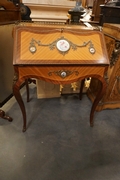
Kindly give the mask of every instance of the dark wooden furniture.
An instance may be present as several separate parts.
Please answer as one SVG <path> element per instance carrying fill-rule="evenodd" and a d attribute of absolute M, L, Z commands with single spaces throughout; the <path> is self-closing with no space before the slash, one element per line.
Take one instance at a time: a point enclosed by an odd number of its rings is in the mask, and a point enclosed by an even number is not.
<path fill-rule="evenodd" d="M 57 84 L 67 84 L 89 77 L 94 77 L 98 79 L 101 83 L 101 88 L 92 106 L 90 116 L 90 126 L 93 126 L 93 117 L 96 107 L 103 95 L 106 87 L 106 82 L 104 76 L 107 70 L 109 64 L 107 54 L 104 38 L 103 34 L 98 31 L 88 31 L 80 30 L 80 26 L 62 25 L 36 25 L 31 23 L 27 25 L 19 25 L 14 28 L 14 55 L 13 59 L 14 71 L 14 75 L 13 92 L 22 112 L 23 118 L 23 132 L 26 131 L 26 113 L 25 108 L 20 92 L 20 85 L 29 78 L 35 78 L 40 79 Z"/>
<path fill-rule="evenodd" d="M 99 24 L 100 16 L 100 11 L 101 13 L 100 5 L 105 3 L 105 0 L 94 0 L 92 9 L 92 13 L 91 18 L 92 16 L 91 20 L 93 21 L 97 21 Z"/>
<path fill-rule="evenodd" d="M 113 6 L 108 5 L 110 4 L 106 5 L 108 4 L 104 5 L 100 5 L 101 10 L 100 11 L 100 18 L 99 23 L 102 27 L 104 23 L 109 23 L 120 24 L 120 2 L 119 0 L 118 4 L 117 4 Z"/>
<path fill-rule="evenodd" d="M 107 78 L 107 88 L 105 93 L 103 97 L 99 103 L 96 109 L 98 111 L 100 111 L 104 109 L 111 109 L 120 108 L 120 24 L 114 24 L 104 23 L 103 27 L 103 31 L 105 38 L 107 49 L 110 61 L 110 65 L 108 69 Z M 101 86 L 98 80 L 92 78 L 90 86 L 87 93 L 89 98 L 90 98 L 93 102 L 95 98 L 97 93 L 98 93 L 100 86 Z"/>
<path fill-rule="evenodd" d="M 12 57 L 13 51 L 13 41 L 12 34 L 13 24 L 17 21 L 19 21 L 21 16 L 20 13 L 19 0 L 14 0 L 10 1 L 6 0 L 0 0 L 0 37 L 1 41 L 0 46 L 1 51 L 0 52 L 0 107 L 2 107 L 12 96 L 12 85 L 11 87 L 13 72 L 13 68 L 12 63 L 13 55 Z M 0 118 L 7 119 L 8 121 L 12 121 L 12 118 L 6 115 L 4 111 L 0 109 Z"/>
<path fill-rule="evenodd" d="M 0 0 L 0 24 L 5 23 L 5 24 L 7 23 L 11 23 L 17 21 L 21 19 L 20 8 L 20 0 L 15 0 L 11 1 L 5 0 Z"/>

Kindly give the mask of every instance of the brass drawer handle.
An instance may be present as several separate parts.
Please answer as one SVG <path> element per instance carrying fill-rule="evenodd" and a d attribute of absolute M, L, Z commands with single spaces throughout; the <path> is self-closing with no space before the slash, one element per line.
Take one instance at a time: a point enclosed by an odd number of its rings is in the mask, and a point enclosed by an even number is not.
<path fill-rule="evenodd" d="M 61 77 L 64 78 L 68 75 L 67 74 L 64 70 L 62 73 L 61 71 Z"/>
<path fill-rule="evenodd" d="M 47 74 L 50 76 L 52 76 L 52 74 L 54 74 L 61 77 L 62 78 L 64 78 L 74 73 L 75 73 L 76 76 L 78 76 L 79 72 L 77 71 L 63 70 L 59 70 L 57 71 L 51 71 Z"/>

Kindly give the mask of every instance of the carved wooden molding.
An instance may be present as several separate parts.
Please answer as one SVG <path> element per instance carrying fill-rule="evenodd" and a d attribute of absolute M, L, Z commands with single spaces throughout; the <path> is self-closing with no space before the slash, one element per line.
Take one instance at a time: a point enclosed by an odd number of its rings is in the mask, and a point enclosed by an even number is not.
<path fill-rule="evenodd" d="M 113 50 L 110 60 L 110 65 L 111 67 L 114 66 L 118 59 L 120 55 L 120 41 L 115 41 L 115 48 Z"/>
<path fill-rule="evenodd" d="M 68 10 L 72 9 L 75 5 L 76 2 L 74 1 L 60 0 L 62 1 L 52 0 L 24 0 L 22 1 L 24 5 L 28 6 L 30 8 L 31 12 L 30 19 L 31 17 L 32 21 L 44 21 L 57 22 L 61 22 L 65 23 L 67 21 L 68 17 Z"/>

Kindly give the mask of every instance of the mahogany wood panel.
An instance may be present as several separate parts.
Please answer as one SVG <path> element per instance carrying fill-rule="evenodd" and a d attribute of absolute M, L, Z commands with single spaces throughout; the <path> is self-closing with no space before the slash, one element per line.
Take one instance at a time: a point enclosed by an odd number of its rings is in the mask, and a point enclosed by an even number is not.
<path fill-rule="evenodd" d="M 16 2 L 13 0 L 14 1 L 10 0 L 12 1 L 8 0 L 0 0 L 0 6 L 4 8 L 6 10 L 18 10 L 19 8 L 19 2 L 20 4 L 22 0 L 19 0 L 17 4 L 17 0 Z M 15 6 L 15 4 L 16 4 L 16 5 Z"/>
<path fill-rule="evenodd" d="M 16 3 L 12 2 L 13 1 L 4 0 L 0 0 L 0 6 L 2 9 L 0 11 L 0 24 L 7 24 L 12 23 L 16 21 L 19 21 L 21 19 L 20 6 L 20 0 L 18 4 L 16 0 Z"/>
<path fill-rule="evenodd" d="M 110 61 L 110 65 L 108 69 L 107 76 L 108 80 L 107 81 L 107 88 L 105 93 L 103 97 L 99 103 L 96 109 L 98 111 L 100 111 L 104 109 L 111 109 L 120 108 L 120 24 L 117 24 L 105 23 L 103 27 L 103 31 L 105 35 L 105 39 L 107 48 L 108 54 Z M 90 86 L 87 93 L 89 98 L 93 101 L 94 101 L 95 97 L 98 92 L 101 85 L 100 84 L 96 79 L 92 79 Z"/>

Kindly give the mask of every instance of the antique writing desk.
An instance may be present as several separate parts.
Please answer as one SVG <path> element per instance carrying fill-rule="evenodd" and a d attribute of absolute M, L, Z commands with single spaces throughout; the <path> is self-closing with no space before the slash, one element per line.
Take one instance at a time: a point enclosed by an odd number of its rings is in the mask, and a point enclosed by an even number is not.
<path fill-rule="evenodd" d="M 107 70 L 109 63 L 103 34 L 101 32 L 97 31 L 86 30 L 80 29 L 80 26 L 62 25 L 35 25 L 31 23 L 30 25 L 19 25 L 15 26 L 14 31 L 14 53 L 13 62 L 15 74 L 14 75 L 13 92 L 16 99 L 21 109 L 23 116 L 23 132 L 26 131 L 26 113 L 24 104 L 22 98 L 20 94 L 20 85 L 29 78 L 35 78 L 39 79 L 56 84 L 65 84 L 75 82 L 79 80 L 82 80 L 88 77 L 93 77 L 99 79 L 101 83 L 101 88 L 92 106 L 90 116 L 90 125 L 93 126 L 93 117 L 95 109 L 98 103 L 102 97 L 104 93 L 106 86 L 106 82 L 104 76 Z"/>

